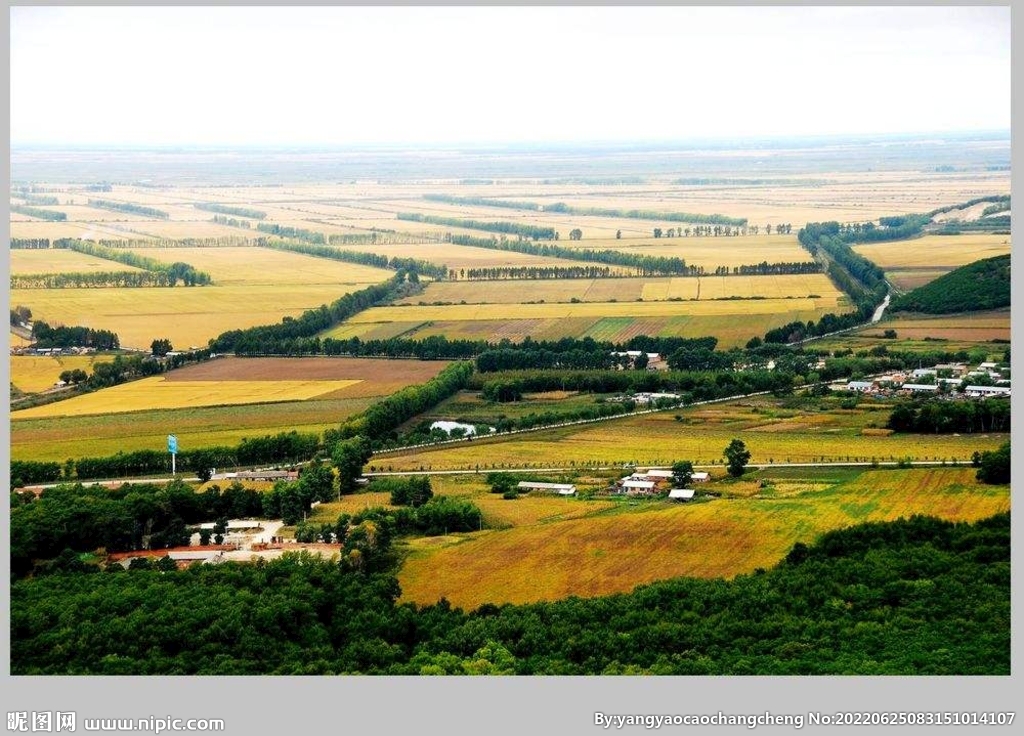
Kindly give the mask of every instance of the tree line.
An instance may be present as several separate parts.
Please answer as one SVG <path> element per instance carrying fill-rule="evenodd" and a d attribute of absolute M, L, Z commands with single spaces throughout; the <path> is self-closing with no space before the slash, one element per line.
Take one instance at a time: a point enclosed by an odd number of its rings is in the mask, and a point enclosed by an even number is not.
<path fill-rule="evenodd" d="M 20 205 L 12 203 L 9 208 L 11 212 L 25 215 L 49 221 L 66 221 L 67 217 L 66 213 L 53 210 L 47 210 L 27 205 Z"/>
<path fill-rule="evenodd" d="M 266 213 L 255 209 L 238 206 L 215 203 L 193 203 L 194 208 L 224 215 L 233 215 L 239 217 L 258 220 L 266 219 Z"/>
<path fill-rule="evenodd" d="M 453 244 L 516 252 L 539 256 L 623 266 L 634 270 L 636 275 L 645 276 L 670 275 L 687 275 L 689 271 L 684 260 L 676 257 L 638 255 L 615 250 L 599 250 L 584 249 L 561 246 L 550 243 L 533 243 L 528 241 L 490 238 L 479 238 L 448 233 L 444 240 Z"/>
<path fill-rule="evenodd" d="M 284 238 L 289 238 L 306 241 L 313 244 L 322 245 L 326 244 L 326 239 L 323 233 L 307 229 L 280 225 L 275 223 L 264 223 L 262 222 L 257 224 L 257 230 Z"/>
<path fill-rule="evenodd" d="M 978 401 L 927 400 L 899 403 L 893 410 L 885 426 L 897 432 L 936 434 L 963 433 L 1008 432 L 1011 425 L 1011 402 L 1004 399 L 985 399 Z"/>
<path fill-rule="evenodd" d="M 201 286 L 211 284 L 211 279 L 208 273 L 199 271 L 189 264 L 182 262 L 168 263 L 143 256 L 128 250 L 107 247 L 80 239 L 65 238 L 54 241 L 53 248 L 64 248 L 95 257 L 118 262 L 157 274 L 162 274 L 166 283 L 159 285 L 175 286 L 179 280 L 186 286 Z"/>
<path fill-rule="evenodd" d="M 509 266 L 500 267 L 482 267 L 456 270 L 452 269 L 447 271 L 448 280 L 516 280 L 585 279 L 608 278 L 612 276 L 610 267 L 604 266 L 521 266 L 517 267 Z"/>
<path fill-rule="evenodd" d="M 306 244 L 276 241 L 266 243 L 264 247 L 293 252 L 310 256 L 370 266 L 397 271 L 404 271 L 417 281 L 420 274 L 442 280 L 449 272 L 445 265 L 436 265 L 428 261 L 398 256 L 389 257 L 380 254 Z"/>
<path fill-rule="evenodd" d="M 436 237 L 425 235 L 414 235 L 407 233 L 400 233 L 391 229 L 370 228 L 371 232 L 359 232 L 339 234 L 332 234 L 328 236 L 328 245 L 364 245 L 406 243 L 426 243 L 439 242 Z"/>
<path fill-rule="evenodd" d="M 628 593 L 527 604 L 485 604 L 467 612 L 443 600 L 428 606 L 400 602 L 387 525 L 369 520 L 345 530 L 342 563 L 296 553 L 264 564 L 229 563 L 162 570 L 141 563 L 128 572 L 112 565 L 105 573 L 69 554 L 47 572 L 11 581 L 11 674 L 158 675 L 162 674 L 397 675 L 1008 675 L 1011 661 L 1010 513 L 971 523 L 921 517 L 863 524 L 824 534 L 812 543 L 798 542 L 778 565 L 727 579 L 680 578 L 642 585 Z M 161 616 L 125 616 L 126 611 L 160 610 Z"/>
<path fill-rule="evenodd" d="M 114 332 L 107 330 L 98 330 L 83 326 L 61 326 L 51 327 L 46 321 L 38 320 L 33 323 L 32 334 L 36 348 L 55 348 L 90 347 L 99 350 L 114 350 L 120 347 L 119 338 Z"/>
<path fill-rule="evenodd" d="M 92 272 L 71 272 L 32 274 L 11 274 L 10 281 L 10 289 L 54 289 L 77 288 L 122 288 L 167 287 L 174 286 L 181 277 L 180 274 L 163 271 L 159 272 L 141 271 L 96 271 Z"/>
<path fill-rule="evenodd" d="M 747 224 L 747 218 L 733 218 L 718 214 L 703 214 L 680 212 L 664 212 L 635 209 L 621 209 L 571 206 L 562 202 L 547 204 L 525 201 L 518 201 L 479 197 L 463 197 L 439 194 L 426 194 L 423 199 L 459 205 L 480 205 L 530 211 L 554 212 L 564 214 L 670 221 L 716 225 L 743 226 Z"/>
<path fill-rule="evenodd" d="M 108 200 L 91 198 L 87 200 L 89 206 L 102 209 L 119 212 L 142 215 L 159 219 L 168 219 L 170 215 L 166 212 L 155 208 L 135 204 Z"/>
<path fill-rule="evenodd" d="M 233 353 L 237 355 L 300 355 L 317 354 L 321 352 L 321 341 L 316 334 L 367 308 L 392 301 L 415 292 L 422 287 L 415 281 L 406 282 L 407 274 L 400 270 L 392 279 L 345 295 L 328 305 L 305 311 L 298 318 L 286 317 L 278 324 L 257 326 L 245 329 L 230 330 L 209 341 L 210 350 L 217 353 Z"/>
<path fill-rule="evenodd" d="M 51 247 L 49 238 L 11 238 L 9 245 L 10 249 L 48 249 Z"/>
<path fill-rule="evenodd" d="M 57 206 L 61 203 L 56 196 L 35 194 L 23 192 L 19 195 L 28 205 L 43 206 Z"/>
<path fill-rule="evenodd" d="M 212 222 L 230 227 L 245 229 L 251 229 L 251 223 L 247 220 L 241 220 L 223 215 L 216 215 L 212 218 Z"/>
<path fill-rule="evenodd" d="M 460 218 L 399 212 L 396 218 L 400 220 L 417 222 L 478 230 L 518 236 L 535 240 L 556 240 L 558 236 L 553 227 L 536 226 L 506 221 L 483 221 Z"/>
<path fill-rule="evenodd" d="M 574 391 L 586 393 L 667 392 L 679 393 L 681 404 L 765 391 L 788 392 L 793 389 L 793 373 L 761 369 L 729 372 L 713 371 L 656 371 L 588 370 L 583 371 L 551 370 L 526 370 L 503 373 L 473 375 L 466 388 L 482 391 L 494 397 L 502 393 L 508 396 L 549 391 Z"/>

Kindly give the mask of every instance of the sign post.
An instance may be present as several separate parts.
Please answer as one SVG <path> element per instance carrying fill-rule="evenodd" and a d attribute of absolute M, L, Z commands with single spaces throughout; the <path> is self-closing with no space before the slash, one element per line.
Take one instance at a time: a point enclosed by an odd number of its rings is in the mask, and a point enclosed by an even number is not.
<path fill-rule="evenodd" d="M 176 435 L 167 435 L 167 441 L 168 451 L 171 455 L 172 459 L 172 476 L 176 475 L 176 456 L 178 449 Z"/>

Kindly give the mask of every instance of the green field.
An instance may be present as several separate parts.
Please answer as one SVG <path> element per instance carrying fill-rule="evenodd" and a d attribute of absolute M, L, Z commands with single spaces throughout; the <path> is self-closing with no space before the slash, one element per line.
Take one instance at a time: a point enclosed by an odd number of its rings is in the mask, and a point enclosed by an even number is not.
<path fill-rule="evenodd" d="M 504 467 L 615 466 L 629 463 L 667 465 L 684 458 L 700 464 L 722 463 L 722 451 L 734 437 L 744 440 L 755 464 L 858 461 L 910 459 L 967 462 L 974 451 L 994 449 L 1007 439 L 1007 435 L 895 435 L 877 431 L 886 423 L 891 405 L 864 402 L 854 410 L 844 410 L 832 401 L 823 412 L 812 407 L 787 409 L 783 399 L 759 398 L 605 421 L 593 424 L 539 431 L 522 435 L 488 438 L 441 448 L 401 451 L 379 456 L 393 470 L 435 470 Z"/>

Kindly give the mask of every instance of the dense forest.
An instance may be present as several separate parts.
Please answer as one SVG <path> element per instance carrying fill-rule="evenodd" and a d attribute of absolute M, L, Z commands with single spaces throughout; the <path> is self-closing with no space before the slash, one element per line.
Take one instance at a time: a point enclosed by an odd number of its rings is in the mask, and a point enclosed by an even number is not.
<path fill-rule="evenodd" d="M 300 554 L 253 564 L 197 565 L 178 572 L 166 564 L 102 572 L 70 553 L 60 556 L 48 571 L 11 584 L 11 669 L 13 674 L 226 674 L 430 674 L 909 675 L 1008 675 L 1010 671 L 1010 515 L 1004 514 L 971 524 L 923 518 L 866 524 L 825 534 L 813 544 L 798 543 L 776 567 L 727 580 L 678 579 L 642 586 L 627 594 L 524 605 L 485 605 L 468 613 L 443 601 L 428 607 L 397 603 L 401 590 L 391 570 L 390 540 L 369 520 L 347 532 L 340 564 Z"/>
<path fill-rule="evenodd" d="M 1004 255 L 978 261 L 959 268 L 931 282 L 893 300 L 891 307 L 893 311 L 920 312 L 934 314 L 944 314 L 992 309 L 1009 306 L 1011 302 L 1011 255 Z"/>

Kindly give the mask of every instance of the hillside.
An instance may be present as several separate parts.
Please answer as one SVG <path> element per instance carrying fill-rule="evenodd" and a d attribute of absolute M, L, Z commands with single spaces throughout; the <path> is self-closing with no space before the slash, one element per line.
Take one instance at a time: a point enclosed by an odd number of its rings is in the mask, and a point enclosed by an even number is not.
<path fill-rule="evenodd" d="M 905 311 L 935 314 L 944 314 L 983 310 L 1009 306 L 1011 297 L 1010 284 L 1010 255 L 1004 255 L 978 261 L 957 269 L 894 300 L 891 311 Z"/>

